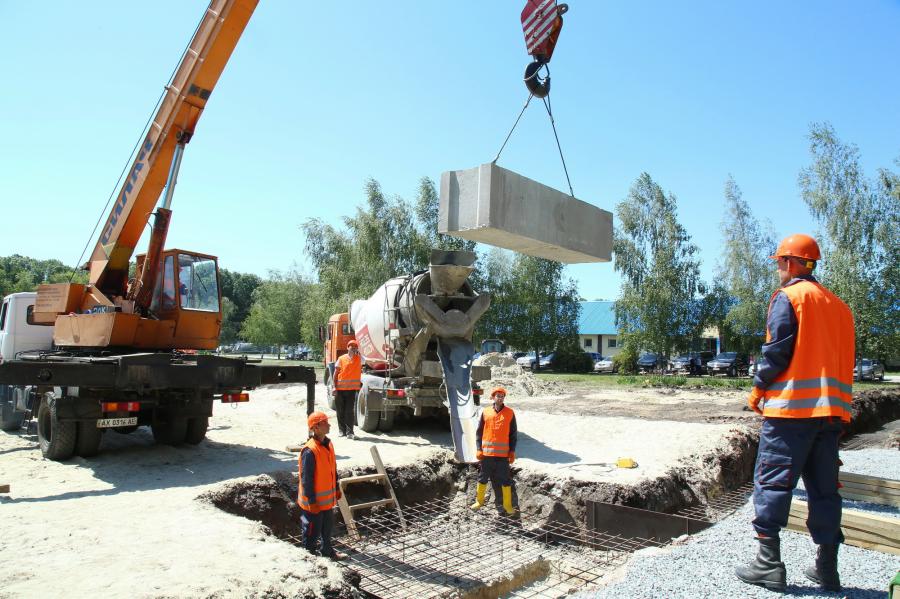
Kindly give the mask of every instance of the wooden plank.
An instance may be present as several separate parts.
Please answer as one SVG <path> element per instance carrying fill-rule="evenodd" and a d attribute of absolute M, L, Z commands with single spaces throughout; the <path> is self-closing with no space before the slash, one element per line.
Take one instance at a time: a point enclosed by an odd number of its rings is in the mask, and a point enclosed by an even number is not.
<path fill-rule="evenodd" d="M 886 517 L 850 509 L 843 510 L 841 528 L 844 534 L 846 544 L 857 546 L 900 555 L 900 519 Z M 787 528 L 800 532 L 808 532 L 805 523 L 808 516 L 808 506 L 806 502 L 794 499 L 791 504 Z"/>
<path fill-rule="evenodd" d="M 399 521 L 403 530 L 406 530 L 406 522 L 392 486 L 388 477 L 376 445 L 372 445 L 370 450 L 378 473 L 383 475 L 383 484 L 386 492 L 390 498 L 394 501 Z"/>
<path fill-rule="evenodd" d="M 387 499 L 378 500 L 356 504 L 349 504 L 349 510 L 354 511 L 360 509 L 364 509 L 388 505 L 395 505 L 395 501 L 391 498 L 385 498 Z"/>
<path fill-rule="evenodd" d="M 10 493 L 10 485 L 8 484 L 0 484 L 0 493 L 6 494 Z"/>
<path fill-rule="evenodd" d="M 870 494 L 844 488 L 839 490 L 840 495 L 845 499 L 868 502 L 883 505 L 889 505 L 897 507 L 900 507 L 900 497 Z"/>
<path fill-rule="evenodd" d="M 841 471 L 839 474 L 839 479 L 842 483 L 849 482 L 853 482 L 872 485 L 900 490 L 900 480 L 889 479 L 876 477 Z"/>
<path fill-rule="evenodd" d="M 306 445 L 304 444 L 300 444 L 302 445 L 288 445 L 285 450 L 288 452 L 297 453 L 301 452 L 303 447 Z"/>
<path fill-rule="evenodd" d="M 344 486 L 348 484 L 369 482 L 372 481 L 377 481 L 381 482 L 387 477 L 382 474 L 371 474 L 369 475 L 362 475 L 350 477 L 345 478 L 340 480 L 341 487 L 343 491 Z"/>
<path fill-rule="evenodd" d="M 346 527 L 349 534 L 356 540 L 360 539 L 360 535 L 358 531 L 357 527 L 353 518 L 352 512 L 346 499 L 343 495 L 338 501 L 338 506 L 343 518 Z"/>

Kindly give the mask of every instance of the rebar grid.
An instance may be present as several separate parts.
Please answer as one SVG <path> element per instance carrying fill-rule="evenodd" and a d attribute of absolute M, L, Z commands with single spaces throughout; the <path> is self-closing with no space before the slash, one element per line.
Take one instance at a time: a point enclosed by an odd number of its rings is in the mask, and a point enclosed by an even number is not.
<path fill-rule="evenodd" d="M 628 554 L 643 547 L 663 545 L 655 540 L 635 539 L 590 530 L 574 524 L 551 523 L 540 526 L 526 518 L 510 518 L 498 515 L 488 505 L 476 513 L 468 509 L 466 496 L 460 494 L 453 498 L 445 498 L 404 506 L 405 530 L 391 509 L 354 519 L 359 537 L 351 536 L 343 525 L 336 526 L 335 545 L 348 554 L 348 566 L 361 574 L 361 589 L 374 596 L 384 599 L 478 596 L 479 592 L 489 588 L 504 596 L 526 599 L 562 596 L 597 585 L 603 576 L 624 562 Z"/>
<path fill-rule="evenodd" d="M 740 508 L 746 503 L 747 499 L 753 490 L 753 482 L 748 482 L 743 484 L 737 488 L 709 501 L 707 504 L 693 507 L 684 508 L 676 512 L 675 515 L 698 519 L 714 523 L 720 521 Z"/>

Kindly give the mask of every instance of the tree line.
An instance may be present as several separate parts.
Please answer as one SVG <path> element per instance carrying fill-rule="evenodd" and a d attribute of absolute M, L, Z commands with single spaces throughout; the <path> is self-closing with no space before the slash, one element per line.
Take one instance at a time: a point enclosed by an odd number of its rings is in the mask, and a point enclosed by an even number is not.
<path fill-rule="evenodd" d="M 492 306 L 476 328 L 476 340 L 498 337 L 517 349 L 580 355 L 577 328 L 580 298 L 576 284 L 559 263 L 513 253 L 438 233 L 438 196 L 433 180 L 421 178 L 414 200 L 386 196 L 374 178 L 365 182 L 365 201 L 337 227 L 315 218 L 300 224 L 306 240 L 303 250 L 312 265 L 312 276 L 295 271 L 270 273 L 267 277 L 221 269 L 220 277 L 223 299 L 222 344 L 243 340 L 262 345 L 319 345 L 318 329 L 332 314 L 348 311 L 353 300 L 367 298 L 388 279 L 426 269 L 432 249 L 477 251 L 480 256 L 470 280 L 474 289 L 492 295 Z M 641 173 L 615 209 L 614 267 L 624 280 L 614 307 L 622 359 L 626 366 L 645 350 L 665 355 L 694 348 L 707 327 L 716 327 L 727 350 L 756 353 L 764 340 L 767 303 L 779 284 L 770 256 L 778 243 L 770 222 L 756 217 L 733 176 L 723 186 L 722 248 L 711 283 L 700 278 L 701 253 L 677 217 L 677 198 L 646 173 Z M 897 287 L 900 276 L 900 175 L 885 167 L 869 178 L 861 168 L 858 148 L 840 141 L 829 123 L 819 123 L 810 126 L 810 163 L 798 176 L 799 192 L 811 215 L 810 225 L 798 224 L 796 232 L 810 232 L 818 239 L 824 255 L 815 275 L 850 305 L 856 320 L 858 353 L 885 359 L 900 356 L 900 298 Z M 11 256 L 0 258 L 0 294 L 34 289 L 39 282 L 68 282 L 74 270 L 58 261 Z M 75 281 L 84 283 L 85 273 L 75 270 Z"/>
<path fill-rule="evenodd" d="M 668 355 L 670 351 L 691 349 L 706 326 L 717 326 L 726 349 L 756 354 L 765 339 L 768 303 L 779 282 L 770 257 L 778 245 L 771 223 L 757 219 L 732 176 L 726 180 L 723 191 L 724 213 L 721 225 L 723 249 L 711 284 L 698 279 L 700 260 L 696 246 L 677 220 L 677 200 L 644 172 L 633 184 L 626 199 L 615 208 L 618 219 L 614 243 L 616 269 L 625 278 L 616 306 L 617 327 L 623 344 L 622 361 L 633 360 L 641 349 Z M 797 224 L 794 232 L 812 232 L 824 254 L 814 275 L 849 305 L 855 318 L 857 354 L 891 360 L 900 356 L 900 270 L 900 175 L 884 167 L 873 177 L 864 176 L 857 147 L 841 142 L 830 124 L 814 123 L 809 132 L 810 165 L 798 173 L 799 192 L 811 215 L 811 225 Z M 813 221 L 819 230 L 811 231 Z"/>

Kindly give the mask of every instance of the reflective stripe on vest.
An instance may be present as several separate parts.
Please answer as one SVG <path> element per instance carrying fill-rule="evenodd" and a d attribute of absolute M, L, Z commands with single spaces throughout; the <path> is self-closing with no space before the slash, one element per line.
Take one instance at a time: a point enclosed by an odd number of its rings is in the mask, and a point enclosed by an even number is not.
<path fill-rule="evenodd" d="M 302 452 L 299 459 L 300 471 L 300 480 L 298 492 L 298 505 L 303 509 L 314 513 L 332 508 L 336 503 L 336 459 L 333 442 L 326 447 L 311 437 L 304 446 L 312 452 L 315 458 L 314 487 L 315 496 L 311 498 L 305 496 L 303 491 Z"/>
<path fill-rule="evenodd" d="M 491 405 L 483 411 L 484 425 L 482 435 L 482 451 L 485 456 L 492 457 L 508 457 L 510 448 L 509 443 L 510 427 L 514 414 L 511 408 L 505 406 L 498 414 Z"/>
<path fill-rule="evenodd" d="M 854 327 L 851 311 L 837 296 L 816 282 L 801 280 L 780 289 L 791 303 L 798 322 L 794 351 L 790 364 L 769 386 L 763 393 L 763 415 L 767 417 L 792 418 L 838 417 L 849 423 L 851 406 L 854 357 Z M 767 342 L 772 339 L 767 330 Z"/>
<path fill-rule="evenodd" d="M 337 373 L 335 379 L 334 388 L 338 390 L 359 390 L 361 387 L 361 369 L 362 365 L 359 355 L 352 359 L 346 354 L 339 357 L 335 367 Z"/>

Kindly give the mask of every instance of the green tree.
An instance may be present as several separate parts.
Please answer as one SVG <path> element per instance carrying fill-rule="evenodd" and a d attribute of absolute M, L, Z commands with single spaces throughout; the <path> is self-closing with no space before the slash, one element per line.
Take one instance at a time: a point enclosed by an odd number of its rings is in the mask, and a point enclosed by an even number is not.
<path fill-rule="evenodd" d="M 240 332 L 244 322 L 249 314 L 253 301 L 253 292 L 264 283 L 258 275 L 220 269 L 219 277 L 223 299 L 223 321 L 220 339 L 222 343 L 229 344 L 240 340 Z"/>
<path fill-rule="evenodd" d="M 499 310 L 504 317 L 505 331 L 500 336 L 515 347 L 532 349 L 538 354 L 576 343 L 580 301 L 575 280 L 564 278 L 564 265 L 557 262 L 518 254 L 513 263 L 509 285 L 503 297 L 503 304 Z"/>
<path fill-rule="evenodd" d="M 631 353 L 643 349 L 667 356 L 674 349 L 685 349 L 689 346 L 696 315 L 696 296 L 701 290 L 698 251 L 683 226 L 678 223 L 676 197 L 667 193 L 646 173 L 642 173 L 631 187 L 628 197 L 616 206 L 619 225 L 614 237 L 615 269 L 623 275 L 623 283 L 615 308 L 619 336 Z"/>
<path fill-rule="evenodd" d="M 11 293 L 36 290 L 38 285 L 45 283 L 59 283 L 68 282 L 81 283 L 87 283 L 87 273 L 79 269 L 74 269 L 57 260 L 40 260 L 18 255 L 0 257 L 0 298 Z"/>
<path fill-rule="evenodd" d="M 365 184 L 366 202 L 353 216 L 343 217 L 343 229 L 336 228 L 319 219 L 311 219 L 300 225 L 306 237 L 305 251 L 315 267 L 320 287 L 310 293 L 308 301 L 313 302 L 302 325 L 304 342 L 318 344 L 317 329 L 332 314 L 347 311 L 353 300 L 367 298 L 380 286 L 392 278 L 421 270 L 428 267 L 431 249 L 473 249 L 474 243 L 438 234 L 438 196 L 432 180 L 426 177 L 420 180 L 416 201 L 412 204 L 399 197 L 386 198 L 377 180 L 369 179 Z"/>
<path fill-rule="evenodd" d="M 778 282 L 772 262 L 768 257 L 774 249 L 776 243 L 770 224 L 765 230 L 756 219 L 733 178 L 729 177 L 724 184 L 725 212 L 721 226 L 724 250 L 717 271 L 717 281 L 721 283 L 727 296 L 724 301 L 727 305 L 723 306 L 723 297 L 711 298 L 712 306 L 725 307 L 725 313 L 721 323 L 720 332 L 729 350 L 757 353 L 765 337 L 765 332 L 768 301 Z"/>
<path fill-rule="evenodd" d="M 811 165 L 800 172 L 799 181 L 802 197 L 822 229 L 818 237 L 823 254 L 820 275 L 824 284 L 850 305 L 855 320 L 857 353 L 885 358 L 896 355 L 900 346 L 898 339 L 900 305 L 897 301 L 898 241 L 900 226 L 896 189 L 897 175 L 882 169 L 878 181 L 872 181 L 865 176 L 859 164 L 859 151 L 855 145 L 841 143 L 830 124 L 814 123 L 809 131 Z"/>
<path fill-rule="evenodd" d="M 284 275 L 274 272 L 270 278 L 253 291 L 253 303 L 248 316 L 242 325 L 241 334 L 250 342 L 261 345 L 276 345 L 280 346 L 298 344 L 301 340 L 301 328 L 302 308 L 305 304 L 305 300 L 310 284 L 295 273 Z"/>

